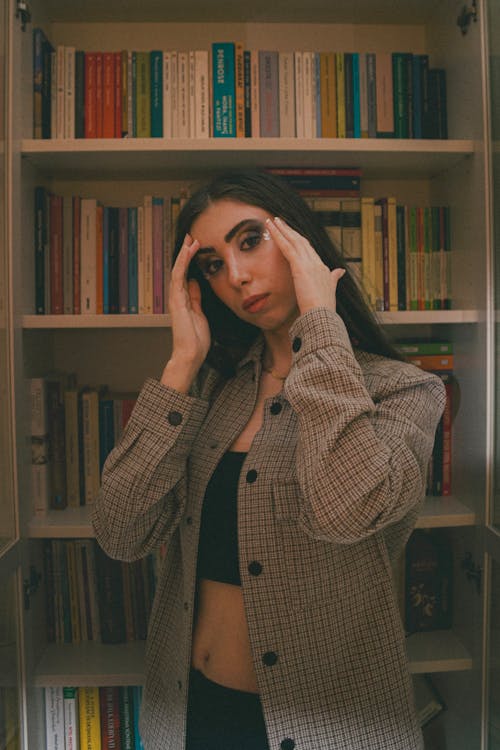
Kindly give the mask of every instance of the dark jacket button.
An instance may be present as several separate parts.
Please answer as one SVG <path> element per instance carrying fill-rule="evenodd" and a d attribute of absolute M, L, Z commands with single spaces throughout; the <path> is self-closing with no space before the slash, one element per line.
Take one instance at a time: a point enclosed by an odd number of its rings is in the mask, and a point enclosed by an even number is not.
<path fill-rule="evenodd" d="M 285 738 L 280 744 L 281 750 L 294 750 L 295 746 L 295 744 L 294 740 L 289 738 Z"/>
<path fill-rule="evenodd" d="M 251 575 L 256 576 L 260 575 L 262 571 L 262 564 L 257 561 L 252 561 L 248 566 L 248 570 Z"/>
<path fill-rule="evenodd" d="M 182 416 L 180 412 L 174 411 L 170 411 L 167 416 L 168 421 L 171 425 L 176 426 L 178 426 L 182 421 Z"/>
<path fill-rule="evenodd" d="M 246 477 L 246 481 L 249 483 L 253 483 L 256 481 L 257 477 L 257 471 L 253 469 L 248 471 Z"/>
<path fill-rule="evenodd" d="M 280 413 L 282 409 L 282 404 L 278 402 L 273 402 L 271 405 L 270 410 L 271 414 L 276 415 Z"/>
<path fill-rule="evenodd" d="M 292 350 L 297 353 L 300 349 L 302 344 L 302 341 L 300 337 L 295 337 L 293 340 L 292 345 Z"/>
<path fill-rule="evenodd" d="M 190 516 L 189 515 L 186 519 L 186 524 L 188 525 L 192 525 L 193 521 L 193 518 Z"/>
<path fill-rule="evenodd" d="M 278 660 L 278 655 L 274 652 L 271 651 L 264 653 L 262 659 L 263 663 L 267 666 L 271 666 L 275 665 Z"/>

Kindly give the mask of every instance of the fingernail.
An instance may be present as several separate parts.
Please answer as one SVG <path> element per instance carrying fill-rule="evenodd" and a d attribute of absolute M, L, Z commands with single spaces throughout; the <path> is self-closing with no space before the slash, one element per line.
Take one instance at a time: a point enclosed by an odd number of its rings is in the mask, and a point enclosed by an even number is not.
<path fill-rule="evenodd" d="M 270 233 L 266 230 L 265 229 L 262 233 L 262 239 L 267 241 L 271 240 L 271 238 Z"/>

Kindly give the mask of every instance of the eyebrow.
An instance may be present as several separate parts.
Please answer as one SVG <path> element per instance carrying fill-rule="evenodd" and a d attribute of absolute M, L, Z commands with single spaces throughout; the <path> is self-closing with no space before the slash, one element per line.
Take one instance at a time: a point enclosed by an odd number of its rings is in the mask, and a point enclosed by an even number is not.
<path fill-rule="evenodd" d="M 240 230 L 248 224 L 253 224 L 258 223 L 260 227 L 264 224 L 260 219 L 250 218 L 246 218 L 237 223 L 224 237 L 224 242 L 227 243 L 231 241 Z M 203 247 L 198 250 L 195 257 L 201 254 L 208 254 L 212 252 L 215 252 L 215 248 L 209 246 L 207 247 Z"/>

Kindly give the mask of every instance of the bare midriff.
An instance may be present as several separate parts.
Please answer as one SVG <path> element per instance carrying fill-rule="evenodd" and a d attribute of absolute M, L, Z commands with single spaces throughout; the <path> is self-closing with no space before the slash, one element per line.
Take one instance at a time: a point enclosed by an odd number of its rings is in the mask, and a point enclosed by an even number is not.
<path fill-rule="evenodd" d="M 251 692 L 258 692 L 256 677 L 251 652 L 246 618 L 243 601 L 243 594 L 240 586 L 203 579 L 199 583 L 198 613 L 193 635 L 192 658 L 192 666 L 202 672 L 208 679 L 230 688 Z"/>
<path fill-rule="evenodd" d="M 205 579 L 198 581 L 198 599 L 197 616 L 194 626 L 191 663 L 194 668 L 199 670 L 209 679 L 229 688 L 256 693 L 258 689 L 252 656 L 242 590 L 241 586 Z M 230 450 L 247 452 L 256 433 L 261 427 L 265 400 L 281 391 L 281 385 L 275 380 L 263 377 L 260 382 L 259 393 L 254 411 L 244 429 L 232 445 Z"/>

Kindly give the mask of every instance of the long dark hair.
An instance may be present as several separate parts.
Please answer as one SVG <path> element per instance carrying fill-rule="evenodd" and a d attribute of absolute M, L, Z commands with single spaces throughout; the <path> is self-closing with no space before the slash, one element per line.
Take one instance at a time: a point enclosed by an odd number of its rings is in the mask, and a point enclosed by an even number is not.
<path fill-rule="evenodd" d="M 363 294 L 346 266 L 339 249 L 334 244 L 314 213 L 303 199 L 281 178 L 266 172 L 250 171 L 221 175 L 197 190 L 185 203 L 177 220 L 174 263 L 186 234 L 190 232 L 193 223 L 210 205 L 222 200 L 232 200 L 262 208 L 273 216 L 280 216 L 293 228 L 307 238 L 327 267 L 331 269 L 341 267 L 347 271 L 337 288 L 336 299 L 336 309 L 345 324 L 353 345 L 365 351 L 401 360 L 402 356 L 391 343 L 366 302 Z M 218 299 L 196 265 L 191 263 L 190 277 L 195 278 L 200 285 L 202 296 L 202 306 L 210 325 L 212 343 L 207 362 L 228 376 L 232 373 L 237 362 L 245 353 L 260 331 L 257 327 L 241 320 Z"/>

